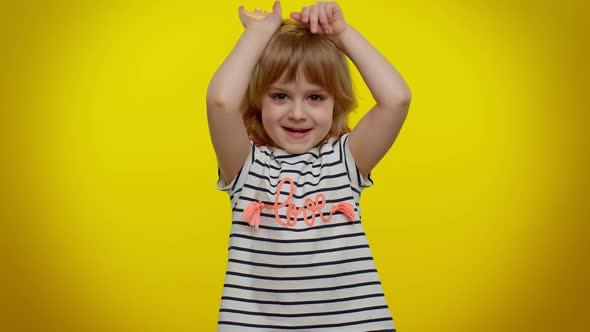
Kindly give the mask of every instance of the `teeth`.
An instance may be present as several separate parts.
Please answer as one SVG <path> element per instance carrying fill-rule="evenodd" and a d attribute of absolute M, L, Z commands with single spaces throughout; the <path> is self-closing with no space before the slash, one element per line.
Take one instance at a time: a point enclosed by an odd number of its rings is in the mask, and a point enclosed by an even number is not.
<path fill-rule="evenodd" d="M 309 130 L 307 129 L 302 129 L 290 128 L 286 128 L 287 130 L 295 132 L 304 132 Z"/>

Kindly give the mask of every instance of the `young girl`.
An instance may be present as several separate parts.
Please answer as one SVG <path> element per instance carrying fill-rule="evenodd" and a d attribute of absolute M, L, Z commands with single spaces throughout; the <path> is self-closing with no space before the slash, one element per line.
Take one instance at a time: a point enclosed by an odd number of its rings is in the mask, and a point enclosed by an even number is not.
<path fill-rule="evenodd" d="M 359 201 L 362 189 L 371 186 L 370 172 L 392 145 L 405 119 L 410 104 L 410 92 L 399 72 L 346 21 L 336 3 L 320 2 L 291 14 L 291 19 L 282 20 L 280 3 L 275 1 L 272 12 L 247 11 L 240 7 L 239 16 L 245 30 L 232 51 L 211 80 L 207 95 L 207 108 L 211 139 L 216 153 L 219 169 L 218 188 L 229 193 L 232 207 L 232 224 L 229 247 L 229 258 L 218 322 L 218 331 L 302 330 L 313 331 L 396 331 L 361 223 Z M 350 132 L 347 125 L 347 115 L 356 104 L 345 54 L 356 65 L 377 103 Z"/>

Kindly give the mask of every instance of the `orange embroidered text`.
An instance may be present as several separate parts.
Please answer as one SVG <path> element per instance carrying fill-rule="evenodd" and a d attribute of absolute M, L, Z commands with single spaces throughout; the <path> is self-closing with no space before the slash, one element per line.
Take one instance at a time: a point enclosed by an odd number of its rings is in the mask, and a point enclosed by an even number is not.
<path fill-rule="evenodd" d="M 292 227 L 296 225 L 299 215 L 302 215 L 304 221 L 309 227 L 315 224 L 317 212 L 323 222 L 328 222 L 336 211 L 340 211 L 349 219 L 354 222 L 355 216 L 354 208 L 350 203 L 342 202 L 336 204 L 331 207 L 330 212 L 328 216 L 324 216 L 322 211 L 326 204 L 325 195 L 320 193 L 316 195 L 314 200 L 307 198 L 303 207 L 297 208 L 292 201 L 295 189 L 294 181 L 288 176 L 280 181 L 276 189 L 274 204 L 270 205 L 264 203 L 260 201 L 251 203 L 244 209 L 243 214 L 244 219 L 252 226 L 259 228 L 261 209 L 270 209 L 274 210 L 275 218 L 280 225 L 287 227 Z M 280 202 L 281 191 L 282 187 L 285 182 L 289 182 L 290 188 L 288 197 L 284 202 Z M 282 219 L 279 213 L 279 209 L 287 206 L 285 220 Z"/>

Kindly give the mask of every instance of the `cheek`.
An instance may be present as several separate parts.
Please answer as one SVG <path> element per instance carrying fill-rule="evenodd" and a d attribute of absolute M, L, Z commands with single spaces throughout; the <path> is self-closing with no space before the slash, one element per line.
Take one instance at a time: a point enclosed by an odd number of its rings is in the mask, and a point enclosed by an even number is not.
<path fill-rule="evenodd" d="M 261 115 L 262 125 L 265 131 L 268 132 L 268 125 L 269 121 L 267 117 L 267 114 L 263 111 Z"/>
<path fill-rule="evenodd" d="M 326 125 L 331 126 L 331 124 L 333 120 L 333 105 L 330 105 L 324 109 L 321 113 L 321 119 L 323 123 L 326 123 Z"/>
<path fill-rule="evenodd" d="M 268 132 L 271 127 L 272 129 L 272 125 L 278 122 L 278 112 L 274 111 L 271 109 L 267 108 L 263 108 L 262 111 L 261 116 L 262 124 L 265 130 Z"/>

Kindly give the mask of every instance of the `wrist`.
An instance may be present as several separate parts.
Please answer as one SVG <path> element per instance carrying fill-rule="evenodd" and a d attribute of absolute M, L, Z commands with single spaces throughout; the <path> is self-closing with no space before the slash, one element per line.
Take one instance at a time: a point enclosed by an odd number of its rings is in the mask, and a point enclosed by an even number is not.
<path fill-rule="evenodd" d="M 336 35 L 329 38 L 330 41 L 338 48 L 342 51 L 344 51 L 345 45 L 349 35 L 355 32 L 354 31 L 353 27 L 347 24 L 343 31 Z"/>
<path fill-rule="evenodd" d="M 356 34 L 358 34 L 358 31 L 350 25 L 346 24 L 346 29 L 340 33 L 332 39 L 330 39 L 332 42 L 338 49 L 348 55 L 349 45 L 353 44 L 352 40 L 354 40 Z"/>
<path fill-rule="evenodd" d="M 265 25 L 251 24 L 250 24 L 245 27 L 245 29 L 244 33 L 250 33 L 248 34 L 258 35 L 262 38 L 267 38 L 269 39 L 277 30 L 277 28 L 273 27 L 263 26 Z"/>
<path fill-rule="evenodd" d="M 240 49 L 245 51 L 244 55 L 248 54 L 257 58 L 259 57 L 271 38 L 273 34 L 272 32 L 262 30 L 262 31 L 253 28 L 249 28 L 244 30 L 239 40 Z"/>

